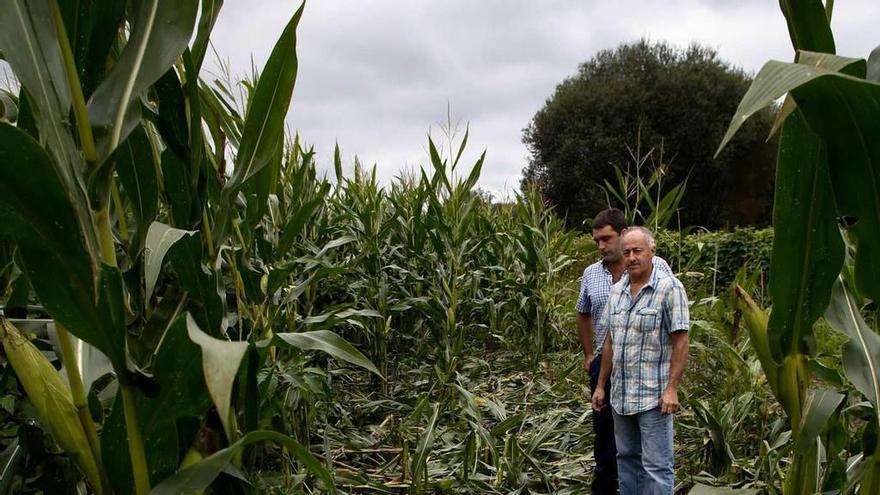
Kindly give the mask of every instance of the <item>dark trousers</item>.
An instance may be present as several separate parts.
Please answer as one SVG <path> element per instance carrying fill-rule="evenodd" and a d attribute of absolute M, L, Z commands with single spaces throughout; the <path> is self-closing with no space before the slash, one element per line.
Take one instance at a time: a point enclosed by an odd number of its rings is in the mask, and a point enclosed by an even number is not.
<path fill-rule="evenodd" d="M 593 495 L 618 494 L 618 479 L 614 425 L 610 402 L 610 377 L 605 385 L 605 407 L 598 413 L 594 411 L 592 418 L 594 437 L 594 455 L 596 466 L 594 472 L 594 477 L 591 487 Z M 601 354 L 595 357 L 590 367 L 590 383 L 591 395 L 595 390 L 598 380 L 601 363 Z"/>

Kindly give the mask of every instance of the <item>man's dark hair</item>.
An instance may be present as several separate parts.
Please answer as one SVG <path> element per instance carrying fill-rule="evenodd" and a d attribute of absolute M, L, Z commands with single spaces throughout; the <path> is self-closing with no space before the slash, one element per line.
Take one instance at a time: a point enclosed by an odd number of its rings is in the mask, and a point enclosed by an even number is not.
<path fill-rule="evenodd" d="M 620 210 L 616 208 L 609 208 L 598 213 L 593 220 L 592 225 L 592 230 L 600 229 L 606 226 L 611 226 L 613 230 L 619 234 L 625 229 L 627 228 L 627 222 L 624 213 Z"/>

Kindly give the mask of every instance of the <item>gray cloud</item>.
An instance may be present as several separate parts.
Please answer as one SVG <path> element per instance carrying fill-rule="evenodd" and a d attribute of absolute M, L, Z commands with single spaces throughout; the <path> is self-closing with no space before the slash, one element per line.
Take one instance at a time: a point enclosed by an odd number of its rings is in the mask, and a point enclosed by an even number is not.
<path fill-rule="evenodd" d="M 299 77 L 287 125 L 299 131 L 305 142 L 316 144 L 319 165 L 329 169 L 333 145 L 338 141 L 349 164 L 357 154 L 364 164 L 378 164 L 381 179 L 390 180 L 404 168 L 427 163 L 427 132 L 440 136 L 438 124 L 446 118 L 447 103 L 451 104 L 454 116 L 471 125 L 470 148 L 465 158 L 467 167 L 487 148 L 487 155 L 480 186 L 493 191 L 515 190 L 529 154 L 521 142 L 521 131 L 563 78 L 574 74 L 579 64 L 604 49 L 643 37 L 685 46 L 694 41 L 716 48 L 724 59 L 753 73 L 768 59 L 790 60 L 793 56 L 784 20 L 776 2 L 708 0 L 627 0 L 615 2 L 546 0 L 541 2 L 501 0 L 467 1 L 316 0 L 308 3 L 298 31 Z M 226 0 L 213 37 L 216 49 L 238 74 L 249 70 L 251 57 L 258 66 L 263 66 L 278 35 L 298 5 L 296 1 L 264 0 L 257 2 Z M 871 0 L 853 0 L 837 3 L 833 19 L 839 54 L 865 57 L 879 40 L 867 37 L 880 17 L 880 4 Z"/>

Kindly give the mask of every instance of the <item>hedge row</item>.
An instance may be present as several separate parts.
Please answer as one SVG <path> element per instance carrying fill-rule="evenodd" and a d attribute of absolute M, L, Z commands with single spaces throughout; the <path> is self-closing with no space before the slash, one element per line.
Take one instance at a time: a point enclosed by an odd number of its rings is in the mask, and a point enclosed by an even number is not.
<path fill-rule="evenodd" d="M 770 261 L 773 238 L 773 229 L 738 228 L 731 231 L 719 231 L 713 232 L 701 231 L 689 233 L 663 230 L 655 233 L 658 255 L 665 259 L 686 286 L 691 297 L 699 298 L 714 294 L 719 295 L 733 282 L 739 270 L 746 265 L 749 275 L 759 271 L 758 280 L 766 284 Z M 577 264 L 577 277 L 585 267 L 599 258 L 590 236 L 586 235 L 579 237 L 574 244 L 575 256 L 583 262 Z"/>

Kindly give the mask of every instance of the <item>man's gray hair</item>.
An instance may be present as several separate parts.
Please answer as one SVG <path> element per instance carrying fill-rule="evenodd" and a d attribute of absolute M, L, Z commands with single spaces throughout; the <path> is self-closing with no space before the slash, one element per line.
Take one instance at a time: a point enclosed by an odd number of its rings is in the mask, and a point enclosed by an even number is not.
<path fill-rule="evenodd" d="M 655 248 L 655 242 L 653 234 L 651 230 L 643 226 L 630 226 L 624 230 L 622 236 L 632 232 L 641 232 L 645 236 L 647 243 L 650 248 Z"/>

